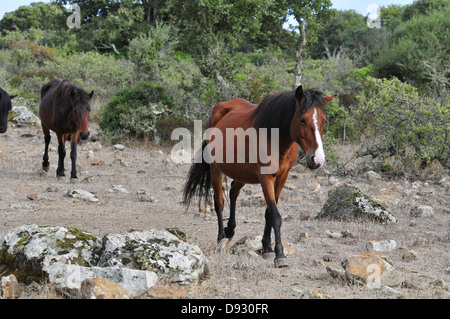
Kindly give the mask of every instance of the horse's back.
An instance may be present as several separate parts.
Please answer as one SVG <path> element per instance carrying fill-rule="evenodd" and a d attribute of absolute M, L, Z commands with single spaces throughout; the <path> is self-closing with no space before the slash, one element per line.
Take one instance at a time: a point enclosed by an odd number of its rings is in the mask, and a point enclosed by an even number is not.
<path fill-rule="evenodd" d="M 42 124 L 52 130 L 54 130 L 53 125 L 53 109 L 55 92 L 61 83 L 63 79 L 54 79 L 43 86 L 41 90 L 41 101 L 39 111 L 39 115 Z"/>
<path fill-rule="evenodd" d="M 214 107 L 211 113 L 209 118 L 206 123 L 206 129 L 212 127 L 218 127 L 219 122 L 226 121 L 227 123 L 232 122 L 236 124 L 242 124 L 242 121 L 247 121 L 251 111 L 257 106 L 244 99 L 240 98 L 236 98 L 228 101 L 221 102 Z M 231 125 L 226 127 L 232 127 Z"/>

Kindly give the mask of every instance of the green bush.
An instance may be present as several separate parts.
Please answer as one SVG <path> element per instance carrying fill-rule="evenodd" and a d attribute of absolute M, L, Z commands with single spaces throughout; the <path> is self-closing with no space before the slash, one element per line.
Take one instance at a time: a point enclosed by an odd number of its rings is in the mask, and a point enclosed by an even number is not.
<path fill-rule="evenodd" d="M 134 87 L 122 89 L 115 94 L 102 110 L 102 118 L 99 124 L 106 136 L 110 138 L 113 143 L 125 138 L 140 138 L 138 139 L 150 138 L 154 139 L 157 133 L 156 124 L 157 120 L 164 118 L 169 115 L 170 110 L 174 110 L 175 106 L 171 99 L 166 95 L 164 88 L 151 82 L 140 82 Z"/>
<path fill-rule="evenodd" d="M 446 168 L 450 168 L 450 104 L 443 105 L 430 98 L 419 95 L 417 89 L 394 78 L 391 80 L 368 77 L 363 95 L 359 97 L 360 107 L 356 120 L 357 130 L 368 141 L 365 145 L 365 149 L 359 155 L 370 155 L 374 158 L 386 158 L 394 156 L 399 163 L 411 161 L 411 159 L 418 160 L 422 169 L 435 160 L 439 161 Z"/>

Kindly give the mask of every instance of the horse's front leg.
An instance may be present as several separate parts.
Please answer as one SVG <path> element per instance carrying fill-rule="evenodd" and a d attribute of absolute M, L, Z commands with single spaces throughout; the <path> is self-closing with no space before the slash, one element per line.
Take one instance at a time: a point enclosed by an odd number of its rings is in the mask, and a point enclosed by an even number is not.
<path fill-rule="evenodd" d="M 71 172 L 71 179 L 75 179 L 74 180 L 78 179 L 77 174 L 76 166 L 77 154 L 77 150 L 78 134 L 72 134 L 71 139 L 71 151 L 70 155 L 72 167 Z"/>
<path fill-rule="evenodd" d="M 65 176 L 64 160 L 66 155 L 65 144 L 66 139 L 64 135 L 58 134 L 58 156 L 59 154 L 57 173 L 57 177 L 61 177 Z"/>
<path fill-rule="evenodd" d="M 265 217 L 266 221 L 263 239 L 262 240 L 264 255 L 269 256 L 273 254 L 273 251 L 271 247 L 271 230 L 273 227 L 275 238 L 275 256 L 274 263 L 276 268 L 288 266 L 287 260 L 284 254 L 281 238 L 281 229 L 282 219 L 276 204 L 275 187 L 275 178 L 269 175 L 261 175 L 261 184 L 267 205 Z"/>

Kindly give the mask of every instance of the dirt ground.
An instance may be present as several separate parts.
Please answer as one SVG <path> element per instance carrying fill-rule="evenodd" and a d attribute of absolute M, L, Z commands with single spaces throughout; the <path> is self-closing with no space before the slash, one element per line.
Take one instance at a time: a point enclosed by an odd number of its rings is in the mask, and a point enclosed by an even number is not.
<path fill-rule="evenodd" d="M 56 139 L 53 133 L 50 149 L 50 170 L 46 175 L 41 170 L 44 142 L 40 128 L 11 128 L 0 136 L 0 235 L 22 224 L 73 226 L 102 237 L 108 233 L 122 233 L 130 229 L 161 229 L 175 226 L 187 233 L 187 241 L 200 247 L 208 259 L 208 275 L 188 290 L 187 298 L 243 299 L 248 298 L 297 299 L 318 291 L 328 298 L 448 298 L 449 294 L 446 286 L 450 281 L 450 211 L 449 182 L 424 181 L 413 183 L 403 180 L 379 180 L 372 182 L 364 177 L 353 178 L 331 175 L 331 179 L 311 171 L 300 169 L 292 172 L 282 193 L 279 209 L 283 217 L 282 238 L 297 250 L 294 254 L 288 255 L 289 267 L 278 269 L 273 266 L 273 261 L 257 257 L 215 252 L 217 231 L 217 223 L 214 213 L 199 213 L 198 206 L 192 205 L 187 212 L 181 203 L 182 195 L 181 190 L 190 165 L 175 165 L 168 157 L 171 149 L 125 143 L 125 150 L 118 150 L 102 141 L 82 143 L 78 148 L 79 182 L 70 182 L 70 156 L 66 156 L 66 178 L 56 179 L 57 149 Z M 397 249 L 385 253 L 407 284 L 396 288 L 397 293 L 369 289 L 361 286 L 351 285 L 332 279 L 325 269 L 328 263 L 339 264 L 341 258 L 349 254 L 364 252 L 367 242 L 372 240 L 396 240 Z M 342 182 L 354 184 L 368 195 L 382 202 L 400 222 L 393 225 L 381 225 L 369 222 L 333 222 L 314 219 L 327 199 L 327 192 Z M 247 235 L 262 234 L 264 226 L 264 206 L 243 204 L 245 200 L 261 192 L 259 185 L 247 185 L 241 193 L 237 206 L 237 229 L 232 243 Z M 77 201 L 63 196 L 64 192 L 71 189 L 82 189 L 97 194 L 98 202 Z M 48 287 L 40 288 L 25 288 L 24 298 L 57 298 Z M 422 204 L 433 206 L 436 214 L 432 217 L 410 217 L 411 208 Z M 332 238 L 327 235 L 326 230 L 338 232 L 347 231 L 358 233 L 359 238 Z M 412 261 L 402 260 L 404 252 L 411 249 L 417 252 L 418 258 Z M 122 185 L 128 193 L 109 192 L 116 185 Z M 309 236 L 307 242 L 298 242 L 299 234 L 307 232 Z M 144 190 L 150 200 L 139 200 L 138 190 Z M 350 150 L 337 147 L 336 152 L 346 153 Z M 301 218 L 309 213 L 310 219 Z M 94 124 L 90 129 L 99 130 Z M 226 205 L 225 217 L 229 211 Z"/>

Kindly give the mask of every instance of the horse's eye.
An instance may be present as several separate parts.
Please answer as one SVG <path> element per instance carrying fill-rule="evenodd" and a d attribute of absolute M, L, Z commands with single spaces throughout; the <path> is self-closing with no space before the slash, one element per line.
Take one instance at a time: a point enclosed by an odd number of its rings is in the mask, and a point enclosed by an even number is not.
<path fill-rule="evenodd" d="M 306 125 L 306 120 L 304 118 L 300 118 L 300 120 L 299 121 L 301 125 Z"/>

